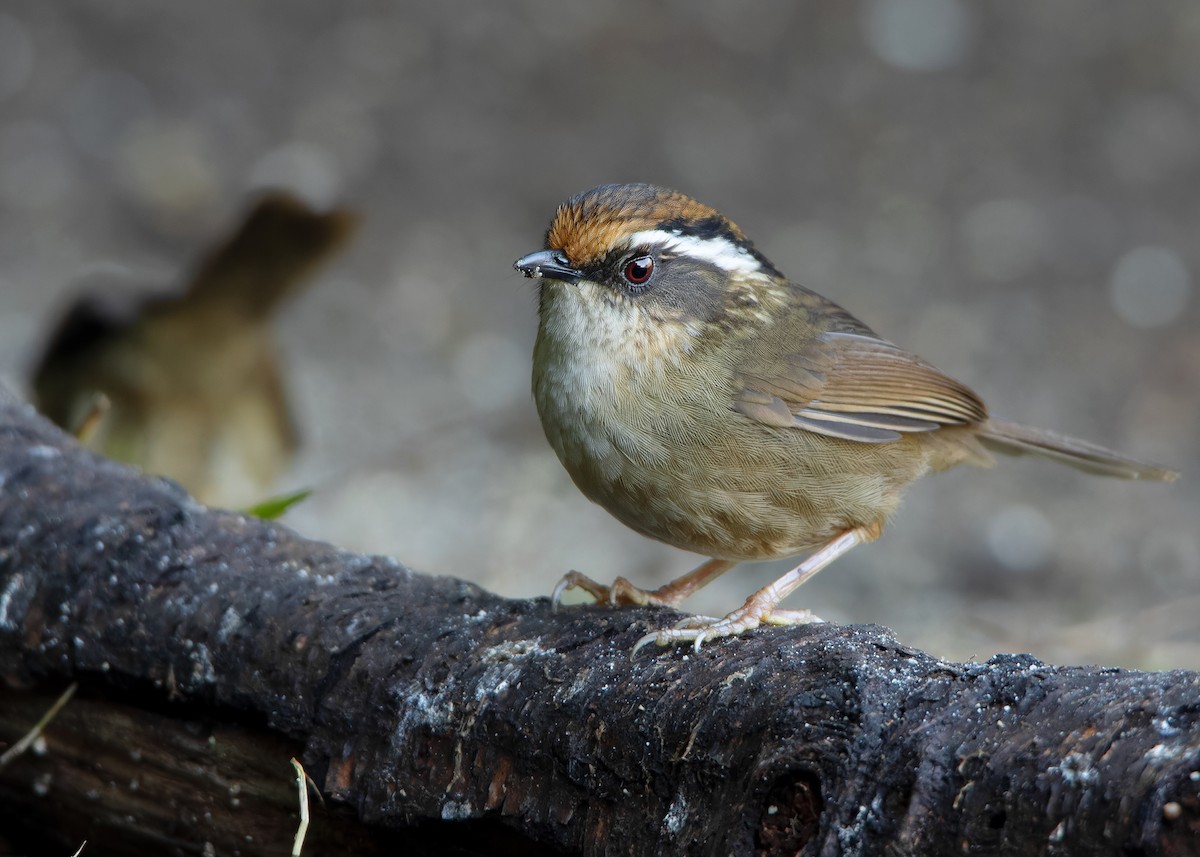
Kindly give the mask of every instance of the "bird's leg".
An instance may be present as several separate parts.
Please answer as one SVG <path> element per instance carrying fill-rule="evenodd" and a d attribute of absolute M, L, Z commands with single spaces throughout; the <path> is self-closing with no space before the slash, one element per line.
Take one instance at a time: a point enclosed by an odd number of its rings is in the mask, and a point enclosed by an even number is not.
<path fill-rule="evenodd" d="M 552 594 L 551 601 L 554 606 L 558 605 L 562 596 L 568 589 L 579 588 L 591 594 L 597 602 L 618 606 L 645 606 L 649 605 L 673 607 L 736 564 L 731 560 L 710 559 L 692 571 L 666 584 L 658 589 L 650 591 L 639 588 L 623 577 L 619 577 L 608 587 L 576 571 L 569 572 L 557 584 Z"/>
<path fill-rule="evenodd" d="M 764 624 L 788 625 L 823 621 L 806 610 L 779 610 L 776 605 L 820 570 L 856 546 L 873 540 L 878 537 L 882 529 L 882 522 L 847 530 L 824 544 L 788 573 L 751 595 L 741 607 L 719 620 L 705 617 L 689 617 L 674 627 L 649 634 L 639 640 L 633 651 L 651 643 L 663 646 L 681 642 L 692 642 L 698 652 L 704 641 L 727 636 L 734 636 Z"/>

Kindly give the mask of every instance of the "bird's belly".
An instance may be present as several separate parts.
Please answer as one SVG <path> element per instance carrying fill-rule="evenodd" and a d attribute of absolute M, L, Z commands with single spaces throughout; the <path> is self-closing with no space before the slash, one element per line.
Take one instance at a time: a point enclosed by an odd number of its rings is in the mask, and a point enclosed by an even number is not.
<path fill-rule="evenodd" d="M 727 464 L 718 471 L 702 471 L 686 454 L 676 456 L 671 468 L 650 470 L 630 464 L 610 483 L 591 482 L 585 493 L 624 523 L 642 534 L 706 556 L 735 560 L 768 559 L 798 555 L 851 528 L 876 522 L 890 514 L 896 495 L 883 475 L 840 476 L 822 479 L 804 478 L 804 462 L 792 461 L 766 465 Z M 571 476 L 582 486 L 592 475 L 586 471 Z"/>
<path fill-rule="evenodd" d="M 660 401 L 648 408 L 636 408 L 595 378 L 586 395 L 579 395 L 579 387 L 556 389 L 554 383 L 535 383 L 535 397 L 549 441 L 574 482 L 587 497 L 640 534 L 707 556 L 733 560 L 769 559 L 797 555 L 852 527 L 872 524 L 887 517 L 897 503 L 900 487 L 916 475 L 882 457 L 880 445 L 852 444 L 857 452 L 870 454 L 875 460 L 848 472 L 841 464 L 848 443 L 797 430 L 762 426 L 730 413 L 720 421 L 705 419 L 704 410 L 718 405 L 705 401 Z M 735 419 L 736 432 L 728 432 L 729 417 Z M 705 427 L 720 422 L 720 433 Z"/>

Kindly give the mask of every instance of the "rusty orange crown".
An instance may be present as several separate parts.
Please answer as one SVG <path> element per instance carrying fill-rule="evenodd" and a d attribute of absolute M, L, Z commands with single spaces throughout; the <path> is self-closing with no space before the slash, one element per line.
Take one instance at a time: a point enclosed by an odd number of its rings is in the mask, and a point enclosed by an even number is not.
<path fill-rule="evenodd" d="M 685 234 L 724 235 L 739 244 L 750 245 L 738 226 L 714 209 L 676 191 L 640 183 L 602 185 L 572 197 L 560 205 L 546 234 L 545 249 L 561 251 L 573 266 L 582 268 L 600 259 L 630 235 L 641 231 L 657 229 Z"/>

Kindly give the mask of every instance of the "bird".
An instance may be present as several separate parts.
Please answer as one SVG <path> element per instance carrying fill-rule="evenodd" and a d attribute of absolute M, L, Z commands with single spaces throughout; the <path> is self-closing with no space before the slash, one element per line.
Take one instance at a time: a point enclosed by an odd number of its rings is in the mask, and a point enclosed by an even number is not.
<path fill-rule="evenodd" d="M 343 248 L 357 228 L 358 215 L 343 207 L 319 212 L 291 193 L 271 190 L 255 201 L 238 226 L 207 252 L 183 288 L 140 294 L 105 282 L 79 296 L 51 331 L 31 373 L 32 399 L 41 412 L 61 427 L 73 431 L 84 414 L 89 418 L 87 446 L 118 460 L 179 481 L 202 503 L 235 507 L 258 501 L 291 459 L 300 439 L 288 402 L 278 351 L 270 329 L 271 318 L 285 301 L 307 286 L 320 266 Z M 96 402 L 111 403 L 97 411 Z"/>
<path fill-rule="evenodd" d="M 538 326 L 532 359 L 532 393 L 546 438 L 580 492 L 632 529 L 651 538 L 710 558 L 698 568 L 650 592 L 621 577 L 605 586 L 574 570 L 565 575 L 551 595 L 555 606 L 568 588 L 581 588 L 600 603 L 674 606 L 742 561 L 803 557 L 797 565 L 723 617 L 694 616 L 640 638 L 634 648 L 692 643 L 697 652 L 705 641 L 735 636 L 763 625 L 791 625 L 822 621 L 810 611 L 782 609 L 779 602 L 822 569 L 855 547 L 879 538 L 908 483 L 960 464 L 992 466 L 994 452 L 1047 457 L 1091 473 L 1128 479 L 1172 481 L 1178 473 L 1063 434 L 993 418 L 978 394 L 924 360 L 883 338 L 840 305 L 790 280 L 722 213 L 679 192 L 644 183 L 604 184 L 566 199 L 556 210 L 541 249 L 517 259 L 514 268 L 537 281 Z"/>

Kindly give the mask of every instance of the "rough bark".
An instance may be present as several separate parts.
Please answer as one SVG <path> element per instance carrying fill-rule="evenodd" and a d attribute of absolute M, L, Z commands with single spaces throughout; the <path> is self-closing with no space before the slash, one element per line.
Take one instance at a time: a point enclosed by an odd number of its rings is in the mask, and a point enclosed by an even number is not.
<path fill-rule="evenodd" d="M 91 455 L 0 390 L 0 672 L 0 741 L 12 743 L 69 679 L 82 690 L 48 729 L 46 754 L 24 757 L 0 772 L 0 799 L 20 840 L 49 825 L 65 840 L 99 839 L 105 852 L 287 854 L 296 810 L 289 756 L 298 753 L 331 807 L 314 811 L 313 834 L 333 837 L 312 853 L 372 853 L 420 841 L 443 853 L 521 853 L 640 854 L 1195 854 L 1200 833 L 1200 674 L 1050 666 L 1024 655 L 1000 655 L 982 664 L 952 664 L 906 647 L 880 627 L 826 625 L 761 631 L 703 648 L 628 653 L 640 634 L 675 618 L 669 611 L 580 608 L 552 612 L 545 601 L 507 601 L 456 579 L 419 575 L 390 559 L 357 555 L 302 538 L 282 527 L 197 505 L 176 487 Z"/>

